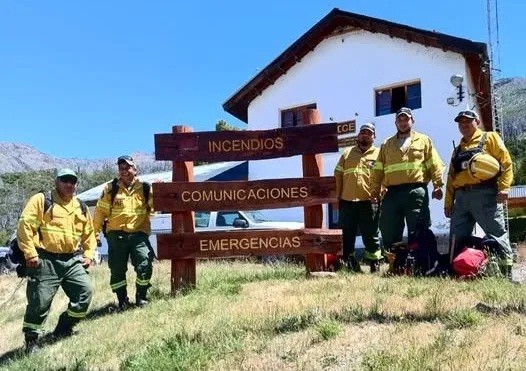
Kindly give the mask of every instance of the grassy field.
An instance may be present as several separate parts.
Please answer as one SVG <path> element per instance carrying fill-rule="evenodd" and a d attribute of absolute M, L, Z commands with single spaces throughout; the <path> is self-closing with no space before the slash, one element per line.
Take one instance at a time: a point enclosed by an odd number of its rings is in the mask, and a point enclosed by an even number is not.
<path fill-rule="evenodd" d="M 12 297 L 0 310 L 0 368 L 12 370 L 195 370 L 200 369 L 223 370 L 286 369 L 317 370 L 326 369 L 363 370 L 524 370 L 526 363 L 526 285 L 518 285 L 494 278 L 467 282 L 446 279 L 421 279 L 406 277 L 384 277 L 380 275 L 339 273 L 336 277 L 306 279 L 303 266 L 287 265 L 267 266 L 245 262 L 198 262 L 197 288 L 173 298 L 169 293 L 169 262 L 156 262 L 150 307 L 117 313 L 107 309 L 115 300 L 108 287 L 108 268 L 103 265 L 90 269 L 96 291 L 87 320 L 79 324 L 77 334 L 70 338 L 45 345 L 40 352 L 26 357 L 20 350 L 23 345 L 21 326 L 25 303 L 25 284 L 12 296 L 20 280 L 14 276 L 0 276 L 0 305 Z M 65 295 L 60 291 L 56 298 L 45 328 L 47 333 L 52 330 L 60 313 L 68 305 Z M 134 274 L 129 272 L 129 281 L 133 282 Z"/>

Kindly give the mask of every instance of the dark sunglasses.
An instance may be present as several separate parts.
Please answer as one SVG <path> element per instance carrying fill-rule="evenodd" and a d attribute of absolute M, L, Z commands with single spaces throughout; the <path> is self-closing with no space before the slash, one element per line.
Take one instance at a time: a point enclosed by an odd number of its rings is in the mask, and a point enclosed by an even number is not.
<path fill-rule="evenodd" d="M 64 176 L 66 177 L 60 177 L 59 180 L 64 183 L 67 183 L 75 185 L 77 183 L 77 179 L 74 177 L 68 176 Z"/>

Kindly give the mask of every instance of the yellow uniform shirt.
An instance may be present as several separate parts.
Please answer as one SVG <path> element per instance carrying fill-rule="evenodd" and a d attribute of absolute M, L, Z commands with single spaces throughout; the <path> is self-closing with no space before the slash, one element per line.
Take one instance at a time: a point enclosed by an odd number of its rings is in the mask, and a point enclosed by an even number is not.
<path fill-rule="evenodd" d="M 353 146 L 345 149 L 334 171 L 334 175 L 336 180 L 336 195 L 338 199 L 342 199 L 348 201 L 359 201 L 370 200 L 371 196 L 371 184 L 370 180 L 372 170 L 377 160 L 379 152 L 379 148 L 372 146 L 364 152 L 357 146 Z"/>
<path fill-rule="evenodd" d="M 486 141 L 484 145 L 483 151 L 498 160 L 503 170 L 497 179 L 497 187 L 498 191 L 509 191 L 513 178 L 513 170 L 511 157 L 501 138 L 497 132 L 487 132 Z M 449 209 L 453 207 L 455 189 L 467 185 L 480 183 L 480 180 L 472 178 L 469 174 L 467 170 L 463 170 L 455 174 L 452 163 L 450 163 L 447 182 L 445 198 L 445 208 Z M 472 137 L 468 140 L 461 139 L 460 145 L 461 151 L 477 148 L 484 132 L 479 129 L 477 129 Z M 454 157 L 455 152 L 452 153 Z"/>
<path fill-rule="evenodd" d="M 106 219 L 108 220 L 106 231 L 112 231 L 135 232 L 143 232 L 149 235 L 151 233 L 150 218 L 150 214 L 153 210 L 152 191 L 151 189 L 147 206 L 145 200 L 142 182 L 136 179 L 132 183 L 127 189 L 119 179 L 117 184 L 119 188 L 114 200 L 112 207 L 111 204 L 111 182 L 107 183 L 101 197 L 98 201 L 95 209 L 94 218 L 94 229 L 97 236 L 100 232 L 103 224 Z"/>
<path fill-rule="evenodd" d="M 387 139 L 382 145 L 380 149 L 378 160 L 373 170 L 372 181 L 372 193 L 376 197 L 380 194 L 380 190 L 382 185 L 386 187 L 403 184 L 412 183 L 427 183 L 432 180 L 434 187 L 443 187 L 442 174 L 444 169 L 444 165 L 430 138 L 426 135 L 412 131 L 410 138 L 410 142 L 405 150 L 401 148 L 398 137 L 395 135 Z"/>
<path fill-rule="evenodd" d="M 84 257 L 93 259 L 96 246 L 96 241 L 91 216 L 88 210 L 84 214 L 76 197 L 67 202 L 61 199 L 56 191 L 52 191 L 53 206 L 44 214 L 44 193 L 39 193 L 30 198 L 22 213 L 18 224 L 17 233 L 18 244 L 26 259 L 38 256 L 36 249 L 37 247 L 52 253 L 73 253 L 82 248 Z"/>

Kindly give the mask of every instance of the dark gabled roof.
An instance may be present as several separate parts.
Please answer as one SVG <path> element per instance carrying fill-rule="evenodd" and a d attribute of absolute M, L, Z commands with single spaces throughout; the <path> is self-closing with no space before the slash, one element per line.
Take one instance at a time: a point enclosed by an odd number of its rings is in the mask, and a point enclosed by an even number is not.
<path fill-rule="evenodd" d="M 375 18 L 343 11 L 336 7 L 275 59 L 258 74 L 242 87 L 223 104 L 223 109 L 247 124 L 248 118 L 248 105 L 268 87 L 274 83 L 327 37 L 347 32 L 353 29 L 362 29 L 375 33 L 379 33 L 432 47 L 440 48 L 445 51 L 453 51 L 464 55 L 470 70 L 472 81 L 478 82 L 477 98 L 483 121 L 486 128 L 492 129 L 492 117 L 490 97 L 490 78 L 487 63 L 488 58 L 486 44 L 472 41 L 443 34 L 437 32 L 424 30 Z"/>

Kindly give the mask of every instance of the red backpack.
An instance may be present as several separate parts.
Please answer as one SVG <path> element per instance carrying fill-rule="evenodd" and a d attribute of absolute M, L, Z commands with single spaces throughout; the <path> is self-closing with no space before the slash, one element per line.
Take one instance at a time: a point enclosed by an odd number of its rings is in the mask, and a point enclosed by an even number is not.
<path fill-rule="evenodd" d="M 488 258 L 486 254 L 483 250 L 477 249 L 470 247 L 466 247 L 455 257 L 452 263 L 452 268 L 456 275 L 460 278 L 471 278 L 476 276 L 483 272 L 485 267 L 488 262 Z"/>

